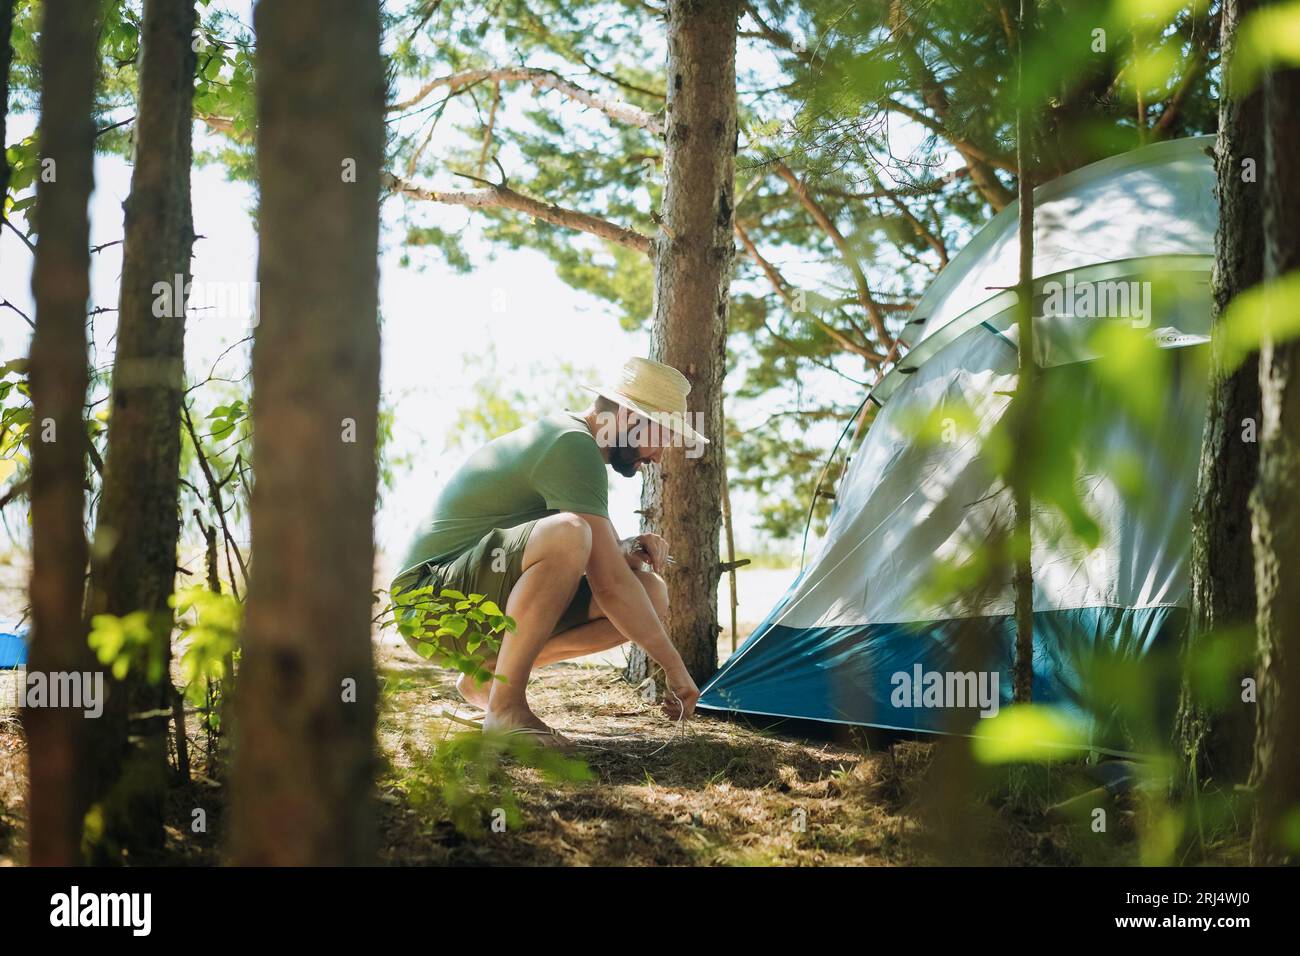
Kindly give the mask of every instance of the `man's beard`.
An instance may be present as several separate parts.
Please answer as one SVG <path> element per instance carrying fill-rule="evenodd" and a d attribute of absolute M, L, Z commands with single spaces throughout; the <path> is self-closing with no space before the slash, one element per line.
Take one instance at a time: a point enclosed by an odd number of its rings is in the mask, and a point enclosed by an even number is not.
<path fill-rule="evenodd" d="M 626 477 L 635 477 L 637 473 L 637 466 L 641 459 L 637 449 L 629 445 L 619 444 L 610 449 L 610 465 L 617 472 Z"/>

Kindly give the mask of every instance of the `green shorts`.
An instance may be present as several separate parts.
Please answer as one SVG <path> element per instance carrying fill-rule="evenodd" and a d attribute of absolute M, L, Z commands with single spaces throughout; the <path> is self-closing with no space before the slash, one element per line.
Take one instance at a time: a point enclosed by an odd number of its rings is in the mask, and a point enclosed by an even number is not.
<path fill-rule="evenodd" d="M 432 585 L 436 596 L 446 587 L 467 594 L 483 594 L 506 612 L 509 594 L 522 574 L 523 554 L 536 521 L 531 521 L 514 527 L 493 529 L 471 548 L 447 562 L 421 564 L 402 572 L 390 584 L 390 594 L 395 596 L 403 590 Z M 558 634 L 589 621 L 592 593 L 585 574 L 580 580 L 576 594 L 562 613 L 553 633 Z M 416 650 L 415 642 L 408 639 L 408 643 Z"/>

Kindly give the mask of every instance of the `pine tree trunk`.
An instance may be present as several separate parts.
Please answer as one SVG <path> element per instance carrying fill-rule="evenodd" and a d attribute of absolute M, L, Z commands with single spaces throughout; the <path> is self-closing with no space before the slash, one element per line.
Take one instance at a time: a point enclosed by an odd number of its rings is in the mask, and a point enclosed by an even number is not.
<path fill-rule="evenodd" d="M 1258 481 L 1252 500 L 1258 611 L 1258 715 L 1251 783 L 1257 799 L 1250 857 L 1254 865 L 1300 861 L 1300 705 L 1300 523 L 1300 338 L 1275 341 L 1266 336 L 1259 353 L 1262 421 Z M 1264 82 L 1264 182 L 1263 211 L 1266 283 L 1300 269 L 1300 123 L 1300 68 L 1268 74 Z M 1298 306 L 1291 300 L 1275 307 L 1293 312 Z"/>
<path fill-rule="evenodd" d="M 1213 779 L 1226 786 L 1245 781 L 1250 769 L 1254 724 L 1253 705 L 1241 701 L 1241 681 L 1248 673 L 1238 668 L 1220 675 L 1229 704 L 1225 709 L 1207 707 L 1192 679 L 1194 661 L 1206 636 L 1238 627 L 1254 628 L 1256 604 L 1249 497 L 1256 480 L 1259 456 L 1256 434 L 1260 421 L 1259 364 L 1255 353 L 1231 373 L 1223 368 L 1221 334 L 1214 335 L 1211 351 L 1211 373 L 1192 527 L 1191 566 L 1191 613 L 1183 650 L 1185 670 L 1175 727 L 1175 749 L 1182 766 L 1175 785 L 1178 792 Z M 1257 91 L 1243 97 L 1235 92 L 1230 68 L 1224 68 L 1220 104 L 1216 162 L 1219 224 L 1216 236 L 1216 263 L 1212 280 L 1212 326 L 1217 333 L 1226 307 L 1237 295 L 1261 281 L 1263 265 L 1261 185 L 1252 175 L 1243 180 L 1243 160 L 1253 160 L 1256 167 L 1263 155 L 1262 95 Z M 1258 6 L 1255 0 L 1225 0 L 1222 17 L 1222 54 L 1225 64 L 1232 63 L 1240 20 Z"/>
<path fill-rule="evenodd" d="M 645 530 L 663 534 L 679 564 L 667 571 L 670 607 L 668 632 L 696 683 L 702 683 L 717 669 L 720 499 L 724 458 L 721 410 L 731 270 L 734 257 L 733 220 L 734 163 L 737 137 L 735 58 L 738 5 L 736 0 L 669 0 L 668 89 L 662 226 L 655 240 L 655 298 L 652 357 L 679 369 L 692 384 L 687 407 L 713 442 L 698 457 L 688 458 L 682 448 L 669 449 L 660 468 L 646 478 L 641 501 Z M 639 681 L 651 670 L 645 654 L 634 648 L 628 675 Z"/>
<path fill-rule="evenodd" d="M 316 5 L 309 24 L 298 4 L 263 0 L 254 14 L 258 39 L 258 159 L 261 188 L 259 270 L 261 315 L 254 342 L 252 561 L 236 711 L 233 798 L 233 857 L 238 864 L 348 864 L 368 862 L 374 853 L 372 789 L 376 695 L 371 643 L 379 360 L 377 261 L 385 85 L 377 0 L 329 0 Z"/>
<path fill-rule="evenodd" d="M 83 416 L 88 378 L 85 325 L 89 285 L 89 233 L 87 205 L 93 182 L 93 96 L 98 26 L 79 0 L 45 0 L 40 52 L 42 71 L 40 153 L 45 174 L 37 178 L 39 233 L 32 284 L 37 311 L 29 367 L 33 417 L 29 432 L 32 467 L 31 503 L 33 563 L 30 587 L 32 629 L 27 675 L 84 674 L 93 668 L 81 616 L 87 554 L 83 523 L 86 435 Z M 83 708 L 42 706 L 23 709 L 29 764 L 28 817 L 32 865 L 72 865 L 80 863 L 82 823 L 87 804 L 84 772 L 88 726 Z"/>
<path fill-rule="evenodd" d="M 105 801 L 105 845 L 145 851 L 161 847 L 172 685 L 167 671 L 173 616 L 167 601 L 174 589 L 179 519 L 180 409 L 184 384 L 184 286 L 189 280 L 193 232 L 190 187 L 195 12 L 192 0 L 146 0 L 143 11 L 131 191 L 126 201 L 121 288 L 102 494 L 96 522 L 87 615 L 150 612 L 152 641 L 163 664 L 159 675 L 135 667 L 123 682 L 113 681 L 97 747 L 100 758 L 97 797 Z M 159 297 L 159 282 L 170 291 Z"/>

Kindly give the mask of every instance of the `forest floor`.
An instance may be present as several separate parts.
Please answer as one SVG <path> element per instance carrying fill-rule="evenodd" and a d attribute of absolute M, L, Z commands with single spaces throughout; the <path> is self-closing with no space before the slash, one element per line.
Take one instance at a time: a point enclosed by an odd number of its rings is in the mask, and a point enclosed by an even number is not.
<path fill-rule="evenodd" d="M 1142 861 L 1142 800 L 1132 796 L 1108 807 L 1109 832 L 1095 833 L 1086 816 L 1069 823 L 1048 819 L 1046 807 L 1091 787 L 1080 764 L 1061 764 L 1037 778 L 1014 784 L 1004 775 L 973 777 L 950 760 L 970 747 L 909 740 L 881 741 L 856 732 L 836 740 L 808 735 L 807 726 L 758 727 L 709 715 L 677 726 L 605 661 L 556 664 L 538 671 L 529 689 L 536 711 L 580 745 L 572 760 L 544 764 L 509 754 L 500 759 L 482 751 L 482 735 L 443 714 L 474 715 L 456 694 L 450 672 L 431 667 L 393 641 L 377 644 L 381 686 L 380 860 L 393 865 L 908 865 L 952 862 L 1012 865 L 1132 865 Z M 167 847 L 157 863 L 202 865 L 219 862 L 225 787 L 206 773 L 197 725 L 191 727 L 194 781 L 173 791 Z M 25 744 L 15 715 L 0 708 L 0 865 L 19 863 L 24 857 Z M 190 823 L 195 806 L 208 812 L 208 832 L 193 834 Z"/>
<path fill-rule="evenodd" d="M 969 814 L 957 840 L 936 825 L 948 810 L 935 744 L 908 739 L 887 743 L 856 731 L 836 739 L 809 737 L 807 724 L 763 727 L 709 715 L 675 725 L 607 663 L 553 665 L 538 671 L 529 687 L 534 709 L 579 746 L 574 758 L 586 772 L 529 766 L 528 759 L 502 761 L 499 772 L 478 786 L 465 786 L 472 760 L 439 759 L 449 740 L 473 741 L 478 735 L 443 714 L 473 715 L 455 692 L 451 675 L 397 651 L 386 662 L 380 740 L 390 766 L 382 781 L 384 861 L 396 864 L 627 865 L 909 865 L 961 861 L 1011 865 L 1104 863 L 1118 865 L 1137 863 L 1140 851 L 1130 822 L 1111 838 L 1097 839 L 1086 826 L 1045 823 L 1046 800 L 1021 796 L 1014 811 L 995 785 L 982 799 L 962 801 Z M 1064 780 L 1068 772 L 1056 774 L 1051 785 L 1061 797 L 1092 785 Z M 460 807 L 470 826 L 452 823 Z M 1118 808 L 1121 819 L 1131 820 L 1134 809 Z M 515 808 L 503 807 L 502 794 L 508 794 Z"/>
<path fill-rule="evenodd" d="M 1135 794 L 1099 803 L 1108 811 L 1106 832 L 1094 832 L 1093 818 L 1083 813 L 1065 823 L 1046 813 L 1048 807 L 1096 786 L 1075 762 L 1024 775 L 973 768 L 959 758 L 971 752 L 967 741 L 891 739 L 852 728 L 828 737 L 827 726 L 788 722 L 765 726 L 703 714 L 679 727 L 621 677 L 622 651 L 540 669 L 530 684 L 530 699 L 537 712 L 580 745 L 572 760 L 542 764 L 528 756 L 485 753 L 481 734 L 443 715 L 475 716 L 454 691 L 453 673 L 429 666 L 392 635 L 376 636 L 375 651 L 380 681 L 379 744 L 380 859 L 392 865 L 913 865 L 945 862 L 1014 865 L 1131 865 L 1144 861 L 1152 833 L 1160 830 L 1158 803 Z M 225 788 L 220 771 L 205 758 L 205 738 L 193 714 L 187 723 L 192 780 L 171 790 L 166 847 L 154 863 L 204 866 L 222 861 Z M 25 860 L 26 743 L 14 708 L 16 673 L 0 671 L 0 867 Z M 739 576 L 742 639 L 794 576 L 791 569 L 750 569 Z M 1215 862 L 1244 863 L 1241 841 L 1219 847 Z M 205 810 L 207 831 L 193 833 L 194 810 Z M 728 635 L 719 644 L 720 661 L 732 651 Z"/>

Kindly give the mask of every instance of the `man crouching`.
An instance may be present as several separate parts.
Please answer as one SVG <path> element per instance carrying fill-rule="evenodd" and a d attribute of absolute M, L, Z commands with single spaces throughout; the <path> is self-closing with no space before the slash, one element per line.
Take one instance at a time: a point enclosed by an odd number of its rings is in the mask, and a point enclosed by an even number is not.
<path fill-rule="evenodd" d="M 528 735 L 542 746 L 566 746 L 570 742 L 533 713 L 526 698 L 527 680 L 534 667 L 603 651 L 631 640 L 663 669 L 666 677 L 665 713 L 674 720 L 692 715 L 700 694 L 664 628 L 669 596 L 661 575 L 669 559 L 667 543 L 658 535 L 644 534 L 620 541 L 608 516 L 606 465 L 630 478 L 646 464 L 660 462 L 664 448 L 678 441 L 691 446 L 708 441 L 686 422 L 687 379 L 669 365 L 632 358 L 615 385 L 589 388 L 597 397 L 585 411 L 556 413 L 494 440 L 471 455 L 451 477 L 409 551 L 404 570 L 392 581 L 392 595 L 423 586 L 486 595 L 516 621 L 515 631 L 504 634 L 498 653 L 482 664 L 498 678 L 481 684 L 462 674 L 456 685 L 465 700 L 486 710 L 483 729 Z"/>

